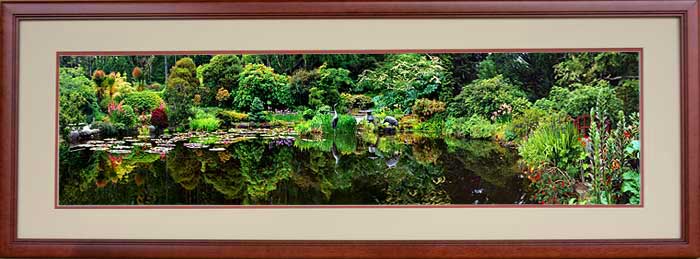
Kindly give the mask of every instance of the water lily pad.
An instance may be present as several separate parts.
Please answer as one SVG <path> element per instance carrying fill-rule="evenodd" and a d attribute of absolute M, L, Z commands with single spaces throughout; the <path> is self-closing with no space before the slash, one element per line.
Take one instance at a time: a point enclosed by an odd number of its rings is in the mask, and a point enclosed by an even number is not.
<path fill-rule="evenodd" d="M 119 149 L 117 150 L 112 150 L 108 151 L 111 153 L 118 154 L 128 154 L 132 152 L 129 150 L 123 150 Z"/>

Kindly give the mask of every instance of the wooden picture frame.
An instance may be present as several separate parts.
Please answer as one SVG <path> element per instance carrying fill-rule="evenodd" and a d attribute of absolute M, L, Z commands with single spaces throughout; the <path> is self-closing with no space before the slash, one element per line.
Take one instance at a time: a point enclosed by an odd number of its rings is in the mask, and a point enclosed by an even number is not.
<path fill-rule="evenodd" d="M 83 0 L 65 1 L 2 1 L 2 71 L 0 93 L 0 242 L 0 257 L 132 257 L 165 258 L 473 258 L 546 258 L 565 257 L 569 258 L 700 257 L 700 133 L 700 66 L 698 14 L 700 6 L 697 0 L 670 0 L 597 1 L 585 0 L 541 1 L 536 0 L 514 1 L 444 1 L 428 2 L 406 1 L 359 1 L 355 2 L 333 1 L 240 1 L 236 2 L 159 0 L 142 1 L 134 0 L 113 1 Z M 19 22 L 32 20 L 181 19 L 275 19 L 366 18 L 370 19 L 391 18 L 485 18 L 547 18 L 674 17 L 680 19 L 681 43 L 681 191 L 681 235 L 680 239 L 578 240 L 475 240 L 463 241 L 445 240 L 413 241 L 305 240 L 301 241 L 265 240 L 211 241 L 207 240 L 138 240 L 22 239 L 17 236 L 18 207 L 19 61 Z"/>

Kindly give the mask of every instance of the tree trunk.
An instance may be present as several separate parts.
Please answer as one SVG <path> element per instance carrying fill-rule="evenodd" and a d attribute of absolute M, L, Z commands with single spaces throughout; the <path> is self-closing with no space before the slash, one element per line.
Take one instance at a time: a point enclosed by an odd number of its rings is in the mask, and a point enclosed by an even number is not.
<path fill-rule="evenodd" d="M 168 72 L 167 55 L 162 56 L 164 57 L 164 73 L 165 77 L 163 82 L 165 83 L 163 84 L 167 84 Z"/>

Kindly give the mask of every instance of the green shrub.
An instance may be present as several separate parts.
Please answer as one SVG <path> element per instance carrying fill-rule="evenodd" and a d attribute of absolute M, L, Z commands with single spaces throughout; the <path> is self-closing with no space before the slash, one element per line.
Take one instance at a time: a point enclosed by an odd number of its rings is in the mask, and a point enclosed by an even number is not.
<path fill-rule="evenodd" d="M 412 112 L 417 115 L 424 119 L 431 118 L 433 115 L 444 112 L 446 106 L 444 102 L 421 98 L 423 99 L 417 99 L 412 108 Z"/>
<path fill-rule="evenodd" d="M 615 89 L 611 88 L 606 82 L 603 81 L 599 84 L 594 86 L 575 84 L 571 86 L 573 90 L 560 87 L 553 87 L 548 98 L 538 100 L 535 104 L 536 107 L 545 110 L 552 110 L 563 111 L 573 117 L 591 113 L 590 109 L 597 106 L 601 113 L 606 117 L 618 119 L 616 112 L 623 107 L 623 103 L 617 96 Z"/>
<path fill-rule="evenodd" d="M 231 125 L 234 123 L 238 122 L 247 121 L 248 117 L 249 117 L 248 114 L 235 111 L 231 110 L 222 110 L 218 112 L 217 113 L 216 117 L 220 119 L 225 125 Z"/>
<path fill-rule="evenodd" d="M 468 137 L 476 139 L 482 139 L 491 138 L 497 129 L 496 125 L 492 124 L 489 120 L 485 118 L 480 116 L 475 115 L 469 118 L 459 118 L 449 117 L 445 123 L 445 134 L 460 137 Z"/>
<path fill-rule="evenodd" d="M 302 115 L 303 117 L 303 115 L 299 113 L 295 113 L 281 114 L 273 113 L 268 115 L 268 121 L 273 122 L 273 121 L 290 122 L 298 122 L 303 120 Z"/>
<path fill-rule="evenodd" d="M 542 119 L 547 116 L 547 112 L 541 109 L 535 108 L 530 108 L 523 111 L 523 113 L 515 116 L 508 125 L 508 129 L 507 130 L 519 138 L 524 139 L 538 127 Z"/>
<path fill-rule="evenodd" d="M 451 97 L 453 89 L 451 80 L 452 76 L 450 71 L 447 67 L 447 62 L 438 56 L 434 56 L 423 54 L 400 54 L 398 55 L 391 55 L 374 70 L 367 70 L 360 75 L 356 88 L 356 92 L 366 92 L 377 94 L 374 99 L 374 103 L 381 107 L 396 108 L 408 113 L 411 109 L 415 100 L 421 98 L 439 99 L 444 101 Z"/>
<path fill-rule="evenodd" d="M 309 136 L 318 134 L 322 133 L 320 127 L 314 127 L 312 126 L 310 121 L 309 121 L 301 123 L 297 124 L 296 124 L 294 128 L 297 133 L 302 136 Z"/>
<path fill-rule="evenodd" d="M 237 55 L 215 55 L 208 63 L 201 66 L 202 84 L 209 89 L 208 95 L 202 97 L 204 104 L 214 106 L 221 102 L 226 101 L 222 99 L 227 99 L 228 95 L 223 95 L 222 91 L 231 92 L 233 91 L 238 87 L 239 75 L 243 69 L 243 63 Z"/>
<path fill-rule="evenodd" d="M 496 126 L 486 119 L 482 117 L 478 116 L 472 116 L 464 123 L 467 128 L 469 133 L 470 138 L 488 138 L 492 137 L 496 129 Z"/>
<path fill-rule="evenodd" d="M 581 160 L 585 158 L 583 146 L 580 140 L 580 136 L 573 124 L 569 122 L 567 123 L 560 123 L 542 124 L 522 143 L 518 149 L 520 155 L 527 166 L 537 168 L 543 166 L 549 166 L 558 168 L 567 172 L 576 171 Z"/>
<path fill-rule="evenodd" d="M 214 117 L 208 117 L 204 118 L 197 118 L 190 120 L 190 128 L 197 131 L 201 130 L 206 131 L 214 131 L 218 128 L 220 124 L 220 120 Z"/>
<path fill-rule="evenodd" d="M 641 198 L 640 200 L 641 186 L 641 178 L 639 172 L 632 170 L 630 170 L 625 172 L 622 176 L 623 180 L 623 183 L 621 187 L 621 192 L 626 193 L 629 197 L 628 204 L 640 204 Z"/>
<path fill-rule="evenodd" d="M 442 133 L 445 127 L 445 119 L 440 117 L 434 117 L 430 119 L 419 123 L 413 127 L 413 130 L 417 132 L 427 133 L 432 134 L 438 134 Z"/>
<path fill-rule="evenodd" d="M 77 68 L 60 68 L 59 71 L 59 127 L 62 135 L 67 136 L 70 130 L 68 126 L 72 124 L 84 123 L 88 123 L 95 119 L 102 117 L 95 89 L 91 80 L 85 76 L 85 73 L 82 67 Z"/>
<path fill-rule="evenodd" d="M 234 108 L 240 111 L 251 111 L 254 102 L 257 97 L 261 103 L 263 110 L 267 107 L 284 109 L 292 106 L 293 100 L 288 88 L 288 80 L 286 76 L 275 73 L 273 69 L 261 64 L 247 64 L 239 75 L 238 84 L 238 88 L 232 92 Z"/>
<path fill-rule="evenodd" d="M 357 123 L 354 117 L 350 115 L 342 114 L 338 114 L 338 122 L 335 131 L 332 127 L 332 121 L 333 115 L 329 114 L 321 114 L 314 116 L 312 120 L 297 124 L 294 129 L 300 134 L 303 135 L 318 134 L 322 133 L 325 135 L 333 135 L 331 134 L 343 135 L 354 134 L 357 128 Z"/>
<path fill-rule="evenodd" d="M 135 113 L 132 107 L 128 105 L 123 105 L 119 104 L 120 107 L 110 113 L 109 117 L 111 122 L 117 126 L 119 124 L 123 125 L 124 129 L 128 130 L 135 129 L 138 122 L 138 117 Z"/>
<path fill-rule="evenodd" d="M 249 120 L 255 122 L 263 122 L 267 121 L 267 119 L 265 115 L 265 110 L 263 104 L 263 103 L 259 98 L 255 97 L 252 102 L 248 116 Z"/>
<path fill-rule="evenodd" d="M 124 104 L 132 107 L 136 113 L 140 113 L 144 112 L 149 113 L 156 108 L 158 108 L 163 101 L 158 92 L 150 91 L 137 91 L 125 95 L 122 100 Z"/>
<path fill-rule="evenodd" d="M 624 80 L 616 89 L 616 96 L 622 101 L 623 105 L 623 110 L 625 114 L 631 114 L 639 111 L 639 106 L 640 102 L 639 98 L 640 93 L 639 88 L 639 80 Z"/>
<path fill-rule="evenodd" d="M 313 108 L 317 108 L 324 106 L 332 106 L 338 104 L 337 108 L 342 109 L 350 108 L 350 101 L 349 99 L 342 103 L 340 91 L 350 91 L 355 82 L 350 77 L 350 72 L 342 68 L 328 68 L 325 64 L 310 72 L 298 74 L 291 86 L 296 96 L 308 91 L 308 105 Z M 302 82 L 298 80 L 306 80 Z M 304 84 L 303 86 L 299 84 Z"/>
<path fill-rule="evenodd" d="M 85 98 L 84 98 L 78 94 L 72 93 L 62 94 L 59 97 L 59 125 L 61 133 L 62 134 L 67 137 L 70 131 L 70 127 L 80 123 L 86 123 L 86 116 L 80 111 L 82 107 L 88 105 L 88 103 Z"/>
<path fill-rule="evenodd" d="M 410 129 L 415 127 L 420 124 L 420 119 L 415 115 L 407 115 L 409 116 L 404 116 L 400 118 L 399 123 L 399 128 L 404 129 Z"/>
<path fill-rule="evenodd" d="M 311 120 L 316 114 L 313 110 L 309 109 L 306 109 L 302 114 L 302 118 L 305 120 Z"/>
<path fill-rule="evenodd" d="M 352 94 L 344 93 L 342 94 L 341 95 L 341 102 L 346 109 L 367 109 L 372 107 L 373 103 L 372 98 L 366 95 L 360 94 Z"/>
<path fill-rule="evenodd" d="M 200 82 L 196 75 L 196 67 L 194 61 L 190 58 L 182 58 L 176 62 L 175 66 L 171 68 L 167 82 L 167 86 L 164 93 L 164 99 L 168 105 L 167 110 L 171 126 L 178 128 L 182 128 L 186 125 L 188 117 L 192 117 L 191 108 L 197 104 L 195 98 L 200 91 Z"/>
<path fill-rule="evenodd" d="M 516 115 L 520 113 L 531 106 L 524 92 L 517 87 L 507 82 L 501 75 L 488 79 L 479 79 L 466 86 L 464 86 L 460 94 L 455 97 L 453 102 L 449 105 L 448 110 L 450 116 L 457 117 L 470 117 L 475 115 L 490 119 L 493 121 L 508 121 L 512 115 Z"/>
<path fill-rule="evenodd" d="M 195 109 L 195 117 L 190 119 L 189 125 L 191 130 L 200 131 L 213 131 L 217 130 L 221 122 L 214 114 L 216 113 L 209 113 L 202 109 Z"/>
<path fill-rule="evenodd" d="M 311 71 L 304 69 L 300 69 L 293 72 L 289 79 L 289 90 L 291 95 L 293 99 L 293 104 L 296 106 L 304 106 L 309 105 L 309 98 L 310 90 L 313 86 L 312 84 L 315 79 L 317 75 L 316 71 Z"/>
<path fill-rule="evenodd" d="M 554 67 L 557 86 L 568 86 L 575 84 L 594 85 L 602 81 L 609 83 L 614 83 L 621 78 L 637 77 L 639 74 L 639 55 L 636 53 L 612 52 L 573 52 L 567 54 L 565 59 Z"/>

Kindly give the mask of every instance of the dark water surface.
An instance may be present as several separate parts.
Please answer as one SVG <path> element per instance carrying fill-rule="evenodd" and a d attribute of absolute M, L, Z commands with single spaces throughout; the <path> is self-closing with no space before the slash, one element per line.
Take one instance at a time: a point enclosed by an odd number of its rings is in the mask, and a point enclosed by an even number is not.
<path fill-rule="evenodd" d="M 412 134 L 402 134 L 391 136 L 364 135 L 330 136 L 320 140 L 307 140 L 292 136 L 277 136 L 235 137 L 220 133 L 184 135 L 163 139 L 108 139 L 71 146 L 61 143 L 59 175 L 59 205 L 238 205 L 242 204 L 283 205 L 476 204 L 511 204 L 524 203 L 527 182 L 519 175 L 517 165 L 517 152 L 492 141 L 479 140 L 430 138 Z"/>

